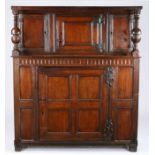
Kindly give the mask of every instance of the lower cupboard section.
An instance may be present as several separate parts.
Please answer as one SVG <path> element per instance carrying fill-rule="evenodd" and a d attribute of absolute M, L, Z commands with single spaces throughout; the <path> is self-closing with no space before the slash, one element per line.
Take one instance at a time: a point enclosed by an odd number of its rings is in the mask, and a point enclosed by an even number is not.
<path fill-rule="evenodd" d="M 16 124 L 20 131 L 17 137 L 23 140 L 35 140 L 54 141 L 69 140 L 73 141 L 80 140 L 100 140 L 105 141 L 105 129 L 109 128 L 106 123 L 108 116 L 109 105 L 111 104 L 112 126 L 108 132 L 113 134 L 111 140 L 130 140 L 135 139 L 135 130 L 136 120 L 134 123 L 134 111 L 136 111 L 136 104 L 132 101 L 133 89 L 128 87 L 127 83 L 130 83 L 130 87 L 132 87 L 133 81 L 133 67 L 112 67 L 113 73 L 115 73 L 112 86 L 108 88 L 106 81 L 106 77 L 107 71 L 106 67 L 101 69 L 80 69 L 78 68 L 68 69 L 44 67 L 39 68 L 37 73 L 38 79 L 38 88 L 36 93 L 35 90 L 35 79 L 37 79 L 34 67 L 22 66 L 20 69 L 19 79 L 20 77 L 20 84 L 27 83 L 28 87 L 24 86 L 25 87 L 20 86 L 20 103 L 17 105 Z M 38 99 L 34 99 L 34 93 L 38 94 Z M 31 92 L 30 94 L 26 93 L 26 96 L 23 92 L 27 90 Z M 125 76 L 129 77 L 127 81 L 125 81 Z"/>
<path fill-rule="evenodd" d="M 41 135 L 40 140 L 48 141 L 51 140 L 57 141 L 59 140 L 57 138 L 61 139 L 66 138 L 66 140 L 78 140 L 85 137 L 85 140 L 88 140 L 89 138 L 93 140 L 103 140 L 104 142 L 104 138 L 103 133 L 99 133 L 99 116 L 100 114 L 98 110 L 80 110 L 76 115 L 71 112 L 67 110 L 50 110 L 48 111 L 47 124 L 47 128 L 41 128 L 42 132 L 41 130 L 40 136 Z M 132 140 L 133 132 L 133 110 L 123 109 L 119 108 L 121 109 L 116 109 L 112 110 L 112 117 L 114 124 L 114 139 L 112 140 Z M 32 141 L 30 140 L 35 140 L 35 130 L 36 128 L 34 124 L 34 110 L 31 108 L 23 107 L 25 108 L 20 108 L 20 134 L 21 140 Z M 72 136 L 73 132 L 71 131 L 73 122 L 72 121 L 72 115 L 77 121 L 77 130 L 76 135 Z M 43 126 L 42 121 L 44 120 L 41 120 L 40 125 Z M 50 132 L 49 133 L 46 137 L 46 132 Z"/>

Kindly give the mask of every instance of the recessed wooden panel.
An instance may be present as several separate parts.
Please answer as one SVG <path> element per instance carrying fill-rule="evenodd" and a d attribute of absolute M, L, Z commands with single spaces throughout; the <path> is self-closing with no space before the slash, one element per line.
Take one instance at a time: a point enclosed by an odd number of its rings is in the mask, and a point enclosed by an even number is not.
<path fill-rule="evenodd" d="M 60 46 L 63 46 L 63 49 L 79 49 L 83 48 L 85 49 L 90 48 L 91 44 L 91 25 L 92 18 L 90 17 L 60 17 L 58 18 L 59 26 L 59 32 L 56 33 L 60 33 L 57 35 L 59 38 L 60 41 L 61 39 Z"/>
<path fill-rule="evenodd" d="M 69 132 L 70 123 L 69 120 L 70 120 L 69 111 L 65 110 L 50 110 L 49 108 L 48 113 L 47 120 L 47 124 L 48 132 Z"/>
<path fill-rule="evenodd" d="M 48 85 L 47 83 L 48 91 L 48 98 L 51 99 L 68 99 L 69 97 L 70 86 L 69 83 L 69 77 L 64 77 L 62 76 L 56 77 L 52 76 L 54 77 L 48 77 Z"/>
<path fill-rule="evenodd" d="M 132 122 L 131 111 L 129 110 L 121 109 L 117 111 L 117 134 L 116 132 L 117 136 L 117 139 L 122 140 L 124 140 L 131 139 L 132 129 Z"/>
<path fill-rule="evenodd" d="M 129 45 L 129 20 L 127 16 L 124 16 L 120 15 L 122 16 L 117 15 L 119 16 L 114 16 L 113 23 L 113 50 L 119 50 L 128 49 Z"/>
<path fill-rule="evenodd" d="M 90 23 L 78 22 L 66 22 L 64 26 L 66 28 L 64 28 L 66 33 L 65 34 L 65 42 L 68 46 L 70 43 L 70 45 L 74 44 L 79 45 L 77 44 L 81 45 L 79 44 L 83 45 L 90 44 L 91 40 L 91 34 Z"/>
<path fill-rule="evenodd" d="M 118 87 L 117 95 L 118 93 L 118 98 L 123 99 L 128 99 L 132 98 L 133 94 L 132 96 L 133 92 L 133 69 L 129 67 L 120 67 L 118 73 L 118 82 L 117 89 Z"/>
<path fill-rule="evenodd" d="M 23 34 L 24 38 L 23 43 L 24 43 L 24 47 L 27 48 L 43 48 L 44 46 L 44 16 L 42 15 L 25 15 L 24 18 L 24 23 L 23 27 L 24 26 L 23 30 L 24 36 Z"/>
<path fill-rule="evenodd" d="M 78 115 L 78 123 L 77 121 L 78 125 L 78 131 L 81 132 L 98 132 L 99 128 L 99 111 L 97 110 L 91 110 L 85 109 L 87 110 L 79 110 Z"/>
<path fill-rule="evenodd" d="M 32 95 L 33 97 L 32 92 L 32 68 L 30 67 L 20 67 L 20 98 L 23 99 L 32 99 Z"/>
<path fill-rule="evenodd" d="M 33 139 L 33 113 L 32 109 L 24 109 L 24 108 L 20 110 L 20 124 L 21 138 L 24 139 L 29 139 L 27 140 Z"/>
<path fill-rule="evenodd" d="M 86 53 L 91 52 L 96 50 L 96 49 L 95 45 L 97 44 L 99 40 L 99 36 L 98 31 L 99 33 L 99 27 L 97 27 L 97 24 L 94 24 L 94 18 L 92 17 L 64 17 L 58 16 L 56 22 L 56 28 L 57 46 L 60 51 L 67 52 L 69 53 L 70 50 L 74 50 L 74 53 L 79 52 L 81 51 L 79 50 L 84 50 L 88 52 Z"/>
<path fill-rule="evenodd" d="M 79 98 L 82 99 L 95 99 L 99 98 L 99 91 L 100 93 L 99 88 L 99 86 L 100 78 L 96 76 L 90 76 L 86 77 L 79 77 L 79 82 L 78 80 L 79 86 L 78 90 Z"/>

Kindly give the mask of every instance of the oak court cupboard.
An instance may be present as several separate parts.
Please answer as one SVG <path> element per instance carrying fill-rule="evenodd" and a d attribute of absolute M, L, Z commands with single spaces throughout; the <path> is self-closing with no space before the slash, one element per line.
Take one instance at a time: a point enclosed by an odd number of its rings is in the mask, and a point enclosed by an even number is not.
<path fill-rule="evenodd" d="M 140 55 L 139 57 L 138 43 L 141 39 L 141 31 L 139 27 L 139 17 L 142 6 L 122 7 L 48 7 L 12 6 L 12 11 L 14 18 L 14 24 L 11 32 L 12 36 L 11 38 L 14 46 L 12 51 L 14 74 L 14 103 L 15 125 L 15 150 L 20 151 L 23 147 L 37 145 L 118 145 L 125 146 L 131 151 L 137 151 L 138 102 L 139 66 Z"/>

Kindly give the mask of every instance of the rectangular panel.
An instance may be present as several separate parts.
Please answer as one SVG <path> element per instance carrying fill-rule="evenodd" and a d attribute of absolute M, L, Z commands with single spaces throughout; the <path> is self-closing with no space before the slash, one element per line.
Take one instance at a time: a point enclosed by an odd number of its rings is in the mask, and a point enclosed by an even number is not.
<path fill-rule="evenodd" d="M 49 109 L 48 112 L 47 120 L 47 124 L 48 132 L 69 132 L 70 128 L 70 124 L 69 119 L 70 121 L 69 111 L 67 110 L 53 110 Z"/>
<path fill-rule="evenodd" d="M 128 16 L 118 15 L 114 15 L 113 18 L 113 29 L 112 44 L 113 49 L 112 49 L 113 51 L 122 50 L 128 50 L 129 46 L 129 20 Z"/>
<path fill-rule="evenodd" d="M 54 77 L 50 76 L 52 77 L 48 77 L 47 87 L 48 93 L 48 99 L 69 99 L 70 95 L 70 84 L 69 77 L 59 76 L 52 76 Z"/>
<path fill-rule="evenodd" d="M 20 98 L 23 99 L 32 99 L 33 95 L 32 90 L 32 68 L 30 67 L 20 67 Z"/>
<path fill-rule="evenodd" d="M 93 17 L 66 17 L 58 16 L 56 19 L 56 41 L 57 49 L 62 52 L 68 52 L 68 53 L 72 51 L 72 55 L 73 54 L 82 50 L 83 50 L 83 54 L 85 52 L 87 53 L 94 52 L 98 52 L 101 50 L 99 49 L 102 45 L 103 47 L 101 48 L 105 48 L 105 43 L 106 33 L 105 21 L 104 23 L 100 23 L 100 21 L 99 16 L 95 17 L 91 16 Z M 104 21 L 106 20 L 104 19 L 103 19 Z M 104 43 L 104 47 L 103 45 Z"/>
<path fill-rule="evenodd" d="M 78 132 L 98 132 L 99 130 L 99 111 L 97 110 L 85 109 L 81 109 L 83 110 L 79 110 L 78 115 L 77 121 L 78 127 Z"/>
<path fill-rule="evenodd" d="M 116 131 L 117 139 L 119 140 L 127 140 L 132 138 L 132 122 L 133 124 L 132 119 L 131 112 L 130 110 L 120 109 L 121 110 L 117 110 L 117 130 L 116 128 L 117 132 Z"/>
<path fill-rule="evenodd" d="M 23 26 L 24 26 L 23 30 L 24 36 L 23 34 L 24 38 L 23 38 L 24 40 L 24 48 L 43 48 L 44 46 L 44 16 L 42 15 L 25 15 L 24 18 L 24 22 Z"/>
<path fill-rule="evenodd" d="M 57 42 L 57 45 L 64 50 L 74 49 L 78 50 L 83 49 L 90 49 L 91 43 L 91 33 L 94 31 L 91 31 L 91 26 L 92 18 L 90 17 L 57 17 L 57 40 L 59 40 L 59 42 Z"/>
<path fill-rule="evenodd" d="M 118 70 L 118 84 L 117 88 L 118 98 L 123 99 L 131 99 L 133 95 L 133 69 L 130 67 L 120 67 Z"/>
<path fill-rule="evenodd" d="M 79 76 L 78 83 L 78 89 L 79 99 L 98 99 L 100 94 L 100 85 L 99 87 L 100 82 L 100 78 L 97 76 L 93 76 L 89 75 L 91 76 L 86 77 L 88 76 Z"/>
<path fill-rule="evenodd" d="M 64 28 L 65 26 L 64 30 L 66 33 L 65 32 L 65 36 L 64 40 L 66 45 L 70 45 L 74 44 L 79 45 L 87 45 L 88 43 L 88 46 L 91 42 L 91 30 L 90 23 L 78 22 L 65 22 L 64 25 L 65 23 Z"/>
<path fill-rule="evenodd" d="M 33 139 L 33 110 L 30 108 L 31 109 L 27 108 L 22 108 L 20 111 L 20 124 L 21 138 L 26 140 L 30 140 Z"/>

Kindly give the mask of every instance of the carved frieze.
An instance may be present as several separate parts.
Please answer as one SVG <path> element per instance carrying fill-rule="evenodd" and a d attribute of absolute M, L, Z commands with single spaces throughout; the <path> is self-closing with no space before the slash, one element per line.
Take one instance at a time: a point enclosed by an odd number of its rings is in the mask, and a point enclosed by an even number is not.
<path fill-rule="evenodd" d="M 71 66 L 100 66 L 117 65 L 119 66 L 124 65 L 129 66 L 133 65 L 133 59 L 127 58 L 118 59 L 116 58 L 111 59 L 97 58 L 33 58 L 21 57 L 20 60 L 20 65 L 42 65 L 49 66 L 47 65 L 54 66 L 64 66 L 62 65 Z"/>

